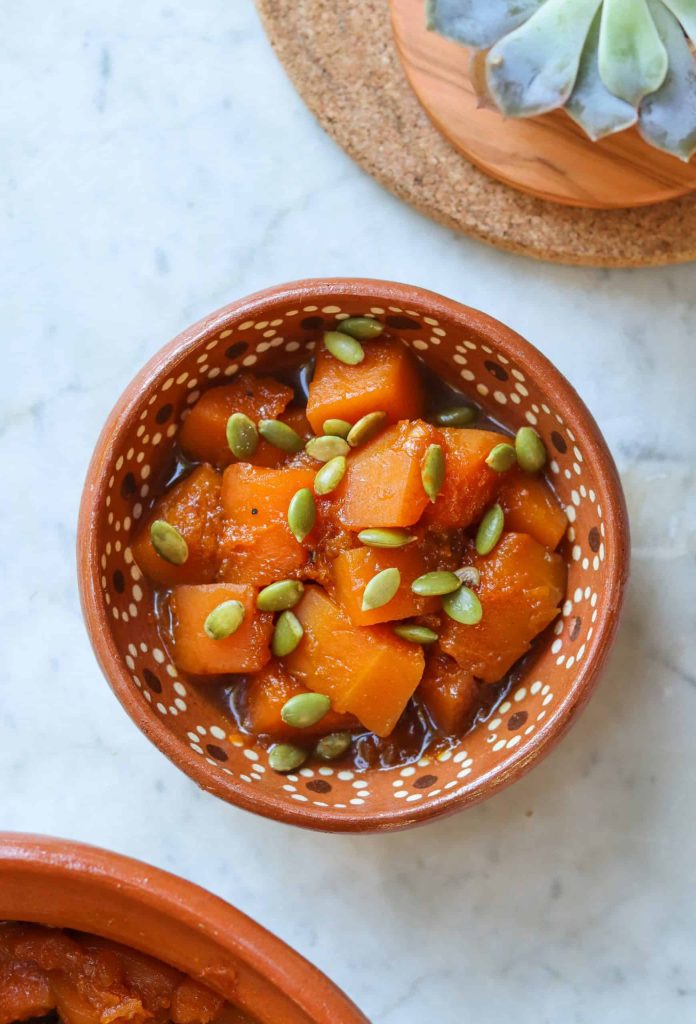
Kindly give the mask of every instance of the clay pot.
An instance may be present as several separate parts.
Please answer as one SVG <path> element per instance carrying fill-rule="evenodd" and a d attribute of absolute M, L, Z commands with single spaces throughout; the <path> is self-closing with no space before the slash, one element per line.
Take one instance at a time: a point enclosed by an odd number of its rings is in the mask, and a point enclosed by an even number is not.
<path fill-rule="evenodd" d="M 151 740 L 202 787 L 232 803 L 274 819 L 323 830 L 363 832 L 403 828 L 473 805 L 521 776 L 558 741 L 590 695 L 616 632 L 628 570 L 629 534 L 625 505 L 615 465 L 595 421 L 569 383 L 537 350 L 508 327 L 480 312 L 417 287 L 370 280 L 308 280 L 276 287 L 231 304 L 184 331 L 157 354 L 129 385 L 108 419 L 94 453 L 83 494 L 78 535 L 80 591 L 87 627 L 104 674 L 129 714 Z M 181 416 L 205 388 L 231 380 L 242 367 L 269 374 L 278 366 L 306 359 L 337 315 L 372 312 L 435 372 L 476 399 L 488 414 L 514 430 L 525 424 L 535 425 L 548 447 L 550 476 L 572 522 L 563 550 L 570 569 L 567 596 L 559 622 L 541 639 L 537 652 L 493 718 L 479 724 L 451 753 L 404 768 L 356 773 L 323 766 L 283 777 L 268 770 L 266 752 L 250 737 L 229 736 L 230 724 L 207 688 L 181 678 L 163 648 L 152 619 L 150 589 L 133 562 L 128 539 L 151 500 L 150 487 L 169 459 Z"/>
<path fill-rule="evenodd" d="M 262 1024 L 368 1024 L 367 1019 L 336 986 L 298 954 L 239 911 L 195 885 L 140 862 L 100 849 L 53 838 L 0 832 L 0 920 L 14 920 L 75 929 L 113 940 L 153 956 L 198 980 Z"/>

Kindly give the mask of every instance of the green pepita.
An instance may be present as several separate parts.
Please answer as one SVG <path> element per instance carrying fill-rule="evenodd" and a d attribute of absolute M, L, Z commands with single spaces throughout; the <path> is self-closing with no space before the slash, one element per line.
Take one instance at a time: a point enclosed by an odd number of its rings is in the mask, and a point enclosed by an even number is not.
<path fill-rule="evenodd" d="M 362 362 L 365 356 L 364 350 L 360 342 L 344 333 L 336 331 L 329 331 L 324 333 L 324 344 L 327 350 L 337 359 L 341 362 L 348 365 L 357 365 Z"/>
<path fill-rule="evenodd" d="M 377 435 L 385 424 L 387 419 L 387 412 L 379 411 L 375 411 L 364 416 L 355 423 L 347 435 L 347 443 L 352 447 L 357 447 L 367 442 Z"/>
<path fill-rule="evenodd" d="M 363 593 L 362 607 L 363 611 L 373 610 L 382 607 L 394 598 L 399 588 L 401 581 L 400 571 L 394 566 L 383 570 L 375 575 L 366 586 Z"/>
<path fill-rule="evenodd" d="M 227 421 L 226 432 L 227 441 L 230 449 L 236 458 L 242 460 L 249 458 L 254 454 L 258 446 L 259 436 L 256 426 L 252 420 L 243 413 L 238 412 L 231 415 Z"/>
<path fill-rule="evenodd" d="M 347 465 L 345 456 L 339 455 L 330 460 L 317 472 L 314 482 L 314 490 L 317 495 L 325 495 L 331 493 L 340 484 L 345 474 Z"/>
<path fill-rule="evenodd" d="M 312 692 L 298 694 L 288 700 L 281 709 L 281 718 L 286 724 L 296 728 L 307 728 L 319 723 L 331 709 L 331 700 L 323 694 Z"/>
<path fill-rule="evenodd" d="M 443 597 L 442 606 L 448 616 L 456 621 L 465 625 L 474 625 L 481 621 L 483 614 L 482 606 L 477 595 L 467 587 L 462 586 L 459 590 Z"/>
<path fill-rule="evenodd" d="M 418 595 L 426 597 L 433 596 L 440 596 L 448 594 L 456 590 L 461 586 L 461 582 L 455 573 L 447 571 L 434 571 L 425 574 L 419 577 L 412 582 L 411 587 L 412 591 Z"/>
<path fill-rule="evenodd" d="M 300 600 L 304 591 L 304 586 L 300 581 L 287 579 L 276 582 L 265 587 L 258 593 L 256 605 L 259 610 L 265 612 L 280 612 L 294 607 Z"/>
<path fill-rule="evenodd" d="M 455 571 L 455 574 L 463 585 L 473 588 L 479 586 L 481 578 L 480 571 L 474 566 L 465 566 Z"/>
<path fill-rule="evenodd" d="M 271 643 L 272 653 L 277 657 L 285 657 L 294 651 L 302 639 L 304 631 L 302 625 L 296 615 L 290 609 L 281 613 L 276 621 Z"/>
<path fill-rule="evenodd" d="M 204 631 L 209 638 L 215 640 L 225 639 L 233 634 L 238 630 L 245 618 L 245 606 L 239 600 L 228 600 L 220 604 L 210 612 L 204 623 Z"/>
<path fill-rule="evenodd" d="M 344 456 L 350 451 L 350 447 L 345 439 L 339 436 L 327 435 L 311 438 L 305 446 L 306 452 L 313 458 L 321 462 L 327 462 L 338 456 Z"/>
<path fill-rule="evenodd" d="M 504 525 L 504 514 L 500 505 L 496 503 L 486 512 L 481 521 L 478 528 L 475 541 L 476 552 L 480 555 L 486 555 L 495 547 L 502 533 Z"/>
<path fill-rule="evenodd" d="M 428 447 L 424 457 L 421 469 L 421 476 L 424 489 L 431 502 L 434 502 L 444 486 L 446 471 L 445 456 L 442 447 L 438 444 L 433 444 Z"/>
<path fill-rule="evenodd" d="M 357 535 L 360 542 L 366 546 L 381 548 L 399 548 L 414 542 L 417 538 L 409 534 L 406 530 L 395 528 L 391 529 L 375 528 L 361 530 Z"/>
<path fill-rule="evenodd" d="M 258 422 L 258 434 L 275 447 L 287 453 L 296 454 L 304 448 L 304 441 L 293 428 L 279 420 L 271 419 L 263 419 Z"/>
<path fill-rule="evenodd" d="M 501 443 L 493 447 L 486 459 L 486 464 L 496 472 L 501 473 L 511 469 L 517 460 L 515 448 L 511 444 L 505 443 Z"/>
<path fill-rule="evenodd" d="M 290 772 L 298 768 L 307 760 L 308 753 L 303 749 L 292 744 L 280 743 L 274 745 L 270 750 L 268 759 L 270 767 L 275 771 L 281 773 Z"/>
<path fill-rule="evenodd" d="M 425 645 L 435 642 L 438 638 L 438 634 L 430 628 L 415 624 L 404 623 L 393 627 L 393 632 L 400 638 L 413 643 Z"/>
<path fill-rule="evenodd" d="M 169 563 L 176 565 L 182 565 L 188 560 L 188 546 L 180 531 L 164 520 L 155 520 L 150 527 L 150 534 L 152 545 L 159 556 Z"/>
<path fill-rule="evenodd" d="M 444 409 L 438 412 L 435 417 L 435 424 L 447 427 L 465 427 L 470 425 L 477 419 L 478 411 L 474 406 L 462 406 Z"/>
<path fill-rule="evenodd" d="M 531 426 L 523 426 L 517 432 L 515 440 L 515 446 L 518 463 L 525 472 L 532 473 L 540 472 L 547 460 L 547 450 L 538 433 Z"/>
<path fill-rule="evenodd" d="M 340 333 L 348 335 L 353 338 L 361 340 L 367 340 L 379 337 L 384 332 L 384 326 L 378 321 L 368 317 L 351 317 L 339 322 L 337 329 Z"/>
<path fill-rule="evenodd" d="M 332 418 L 325 421 L 323 425 L 323 431 L 325 435 L 337 436 L 345 439 L 350 431 L 352 425 L 348 421 L 336 418 Z"/>
<path fill-rule="evenodd" d="M 302 542 L 312 530 L 316 521 L 316 507 L 313 494 L 309 488 L 302 488 L 295 493 L 290 502 L 287 515 L 287 521 L 291 531 L 298 542 Z"/>
<path fill-rule="evenodd" d="M 318 741 L 314 751 L 315 755 L 321 759 L 327 761 L 336 759 L 342 756 L 350 747 L 352 740 L 350 732 L 337 732 L 329 734 Z"/>

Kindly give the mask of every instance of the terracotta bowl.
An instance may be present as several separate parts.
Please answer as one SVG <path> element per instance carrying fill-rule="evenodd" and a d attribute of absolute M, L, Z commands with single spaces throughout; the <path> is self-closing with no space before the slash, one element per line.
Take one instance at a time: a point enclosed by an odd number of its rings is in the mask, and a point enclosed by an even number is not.
<path fill-rule="evenodd" d="M 340 990 L 306 960 L 245 915 L 196 885 L 137 861 L 101 849 L 52 838 L 0 832 L 0 920 L 14 920 L 75 929 L 113 940 L 152 956 L 197 979 L 263 1024 L 368 1024 L 367 1019 Z"/>
<path fill-rule="evenodd" d="M 589 697 L 616 631 L 628 569 L 629 534 L 624 500 L 614 463 L 594 420 L 569 383 L 532 345 L 490 316 L 413 286 L 369 280 L 307 280 L 270 289 L 223 308 L 179 335 L 147 364 L 126 390 L 105 425 L 90 465 L 81 506 L 78 541 L 81 596 L 88 629 L 104 674 L 128 713 L 152 741 L 203 788 L 244 808 L 281 821 L 329 831 L 375 831 L 409 827 L 475 803 L 518 778 L 553 747 Z M 437 759 L 426 758 L 408 767 L 362 773 L 315 766 L 284 777 L 269 770 L 265 751 L 250 737 L 230 736 L 230 725 L 204 688 L 181 678 L 161 647 L 153 621 L 149 588 L 133 561 L 128 539 L 150 500 L 152 483 L 168 460 L 182 417 L 205 388 L 229 380 L 243 367 L 270 374 L 277 366 L 308 357 L 324 329 L 342 315 L 376 315 L 439 375 L 472 395 L 486 412 L 513 429 L 533 423 L 550 452 L 550 475 L 571 521 L 564 549 L 569 567 L 568 592 L 560 620 L 541 643 L 537 657 L 493 716 L 462 739 L 459 747 Z"/>

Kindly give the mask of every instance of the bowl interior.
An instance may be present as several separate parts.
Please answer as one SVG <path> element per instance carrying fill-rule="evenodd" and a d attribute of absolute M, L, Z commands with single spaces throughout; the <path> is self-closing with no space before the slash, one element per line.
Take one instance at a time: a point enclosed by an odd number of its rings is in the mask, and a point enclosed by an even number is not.
<path fill-rule="evenodd" d="M 202 786 L 241 806 L 302 824 L 329 829 L 396 827 L 480 798 L 530 763 L 565 726 L 586 696 L 614 629 L 626 562 L 626 531 L 621 494 L 613 464 L 592 419 L 569 385 L 532 347 L 493 319 L 422 290 L 376 282 L 316 282 L 268 292 L 226 309 L 191 329 L 156 357 L 131 386 L 111 416 L 96 452 L 84 500 L 81 528 L 83 599 L 92 637 L 106 675 L 130 714 L 153 740 Z M 563 546 L 570 577 L 562 614 L 499 706 L 452 750 L 404 767 L 364 773 L 327 766 L 307 767 L 284 777 L 269 769 L 265 751 L 250 737 L 236 733 L 205 685 L 193 684 L 179 674 L 157 635 L 149 586 L 134 562 L 129 541 L 170 458 L 178 427 L 204 389 L 230 380 L 244 368 L 261 373 L 308 358 L 326 328 L 347 315 L 374 315 L 437 373 L 475 399 L 487 413 L 513 430 L 531 423 L 543 437 L 549 452 L 549 475 L 568 514 L 569 528 Z"/>

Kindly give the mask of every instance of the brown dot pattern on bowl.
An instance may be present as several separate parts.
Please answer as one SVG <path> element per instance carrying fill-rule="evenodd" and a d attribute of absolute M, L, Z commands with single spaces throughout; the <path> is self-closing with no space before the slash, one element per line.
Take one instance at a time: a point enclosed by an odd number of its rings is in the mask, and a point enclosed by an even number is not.
<path fill-rule="evenodd" d="M 285 307 L 281 302 L 261 319 L 233 316 L 221 330 L 219 324 L 148 380 L 110 458 L 105 515 L 101 517 L 98 538 L 102 594 L 115 644 L 148 718 L 163 719 L 170 734 L 216 773 L 216 791 L 233 802 L 241 787 L 261 798 L 265 792 L 289 805 L 310 804 L 337 816 L 390 811 L 396 806 L 456 801 L 465 793 L 475 793 L 483 779 L 498 768 L 503 770 L 524 754 L 541 729 L 553 729 L 553 718 L 575 685 L 590 647 L 602 604 L 605 527 L 600 486 L 570 426 L 554 408 L 552 397 L 478 329 L 464 330 L 458 322 L 431 316 L 428 308 L 374 306 L 351 295 L 339 303 Z M 433 370 L 477 400 L 490 415 L 514 430 L 527 423 L 537 428 L 549 450 L 549 474 L 568 515 L 569 525 L 563 548 L 569 567 L 568 589 L 561 615 L 551 628 L 552 636 L 502 702 L 454 748 L 390 770 L 361 772 L 339 765 L 315 764 L 282 776 L 269 769 L 266 751 L 251 737 L 239 734 L 206 693 L 206 688 L 182 678 L 160 643 L 152 615 L 150 588 L 134 561 L 128 541 L 151 500 L 151 489 L 167 459 L 180 424 L 204 389 L 230 380 L 243 369 L 272 374 L 275 367 L 310 356 L 323 330 L 345 316 L 369 315 L 382 321 Z"/>

